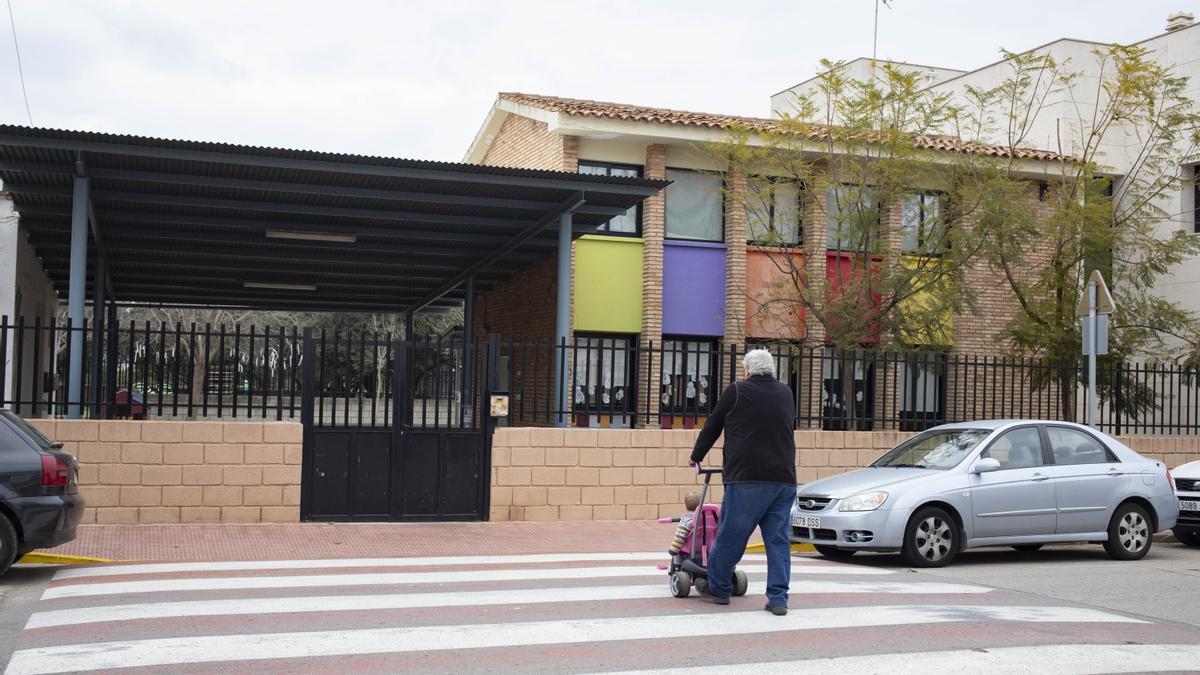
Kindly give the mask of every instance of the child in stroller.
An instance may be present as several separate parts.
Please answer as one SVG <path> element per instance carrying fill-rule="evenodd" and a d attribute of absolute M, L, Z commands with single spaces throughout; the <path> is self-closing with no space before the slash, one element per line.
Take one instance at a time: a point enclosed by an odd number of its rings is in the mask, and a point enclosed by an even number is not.
<path fill-rule="evenodd" d="M 716 504 L 704 504 L 705 499 L 712 475 L 721 473 L 721 469 L 702 469 L 697 463 L 696 472 L 705 476 L 703 486 L 698 496 L 695 492 L 689 493 L 685 499 L 685 506 L 692 512 L 678 518 L 661 518 L 658 522 L 664 523 L 675 522 L 679 524 L 669 551 L 671 559 L 667 567 L 672 595 L 678 598 L 688 597 L 693 584 L 702 594 L 707 586 L 707 563 L 708 555 L 714 542 L 720 515 L 720 506 Z M 743 596 L 748 590 L 748 579 L 743 571 L 735 570 L 733 576 L 733 596 Z"/>

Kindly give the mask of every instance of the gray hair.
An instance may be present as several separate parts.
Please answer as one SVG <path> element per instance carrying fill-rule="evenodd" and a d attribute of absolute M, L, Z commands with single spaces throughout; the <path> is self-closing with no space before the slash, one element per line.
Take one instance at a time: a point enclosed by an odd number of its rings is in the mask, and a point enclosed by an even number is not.
<path fill-rule="evenodd" d="M 747 352 L 743 359 L 743 367 L 749 375 L 770 375 L 774 377 L 776 373 L 775 365 L 775 359 L 767 349 L 754 349 Z"/>

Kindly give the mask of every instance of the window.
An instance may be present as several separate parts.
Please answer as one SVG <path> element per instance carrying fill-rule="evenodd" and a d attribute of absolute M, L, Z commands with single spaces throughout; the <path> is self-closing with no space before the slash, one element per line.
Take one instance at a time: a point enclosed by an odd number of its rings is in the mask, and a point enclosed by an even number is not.
<path fill-rule="evenodd" d="M 1193 166 L 1193 185 L 1192 189 L 1193 195 L 1193 232 L 1200 235 L 1200 164 Z"/>
<path fill-rule="evenodd" d="M 747 181 L 748 194 L 747 199 L 748 241 L 755 244 L 775 246 L 796 246 L 801 243 L 802 231 L 801 183 L 794 180 L 771 177 L 755 177 Z"/>
<path fill-rule="evenodd" d="M 720 175 L 680 169 L 666 169 L 665 178 L 673 182 L 665 190 L 665 234 L 666 238 L 721 242 L 724 238 L 723 233 L 724 220 L 723 207 L 722 179 Z"/>
<path fill-rule="evenodd" d="M 981 458 L 993 458 L 1000 462 L 1000 469 L 1030 468 L 1043 465 L 1041 438 L 1038 429 L 1034 427 L 1024 427 L 1007 432 L 994 441 L 987 450 L 981 454 Z"/>
<path fill-rule="evenodd" d="M 641 230 L 641 203 L 631 208 L 623 214 L 612 218 L 608 223 L 599 227 L 598 231 L 611 234 L 630 235 L 639 235 Z M 617 177 L 640 177 L 642 173 L 642 168 L 637 166 L 587 161 L 580 160 L 577 173 L 584 174 Z"/>
<path fill-rule="evenodd" d="M 853 428 L 862 431 L 873 430 L 875 379 L 875 368 L 869 352 L 853 352 L 840 355 L 833 346 L 826 346 L 822 361 L 823 399 L 822 408 L 822 429 L 827 430 L 848 430 L 847 419 L 852 411 L 855 419 Z M 852 371 L 852 382 L 846 383 L 844 370 Z M 851 389 L 846 390 L 847 383 Z"/>
<path fill-rule="evenodd" d="M 1116 457 L 1098 441 L 1089 434 L 1075 429 L 1051 426 L 1046 428 L 1055 464 L 1065 465 L 1096 464 L 1116 462 Z"/>
<path fill-rule="evenodd" d="M 945 422 L 946 366 L 946 354 L 942 353 L 910 354 L 902 364 L 901 422 L 901 431 L 917 431 L 924 430 Z"/>
<path fill-rule="evenodd" d="M 957 466 L 967 454 L 985 438 L 989 432 L 983 429 L 964 429 L 960 430 L 948 430 L 926 433 L 907 440 L 872 463 L 872 467 L 903 467 L 908 466 L 944 470 Z"/>
<path fill-rule="evenodd" d="M 901 248 L 904 253 L 921 253 L 927 255 L 938 255 L 949 245 L 942 231 L 942 195 L 935 193 L 916 193 L 904 196 L 901 205 Z"/>
<path fill-rule="evenodd" d="M 841 250 L 858 251 L 862 250 L 867 242 L 863 240 L 867 235 L 878 232 L 880 227 L 880 211 L 874 189 L 848 185 L 841 186 L 828 186 L 827 191 L 827 248 L 831 250 Z"/>
<path fill-rule="evenodd" d="M 702 414 L 707 413 L 711 408 L 713 393 L 712 388 L 715 341 L 666 337 L 663 341 L 660 393 L 660 404 L 663 412 Z"/>
<path fill-rule="evenodd" d="M 626 336 L 601 336 L 575 335 L 574 342 L 573 406 L 574 411 L 587 411 L 624 412 L 637 401 L 632 389 L 634 359 L 632 353 L 634 338 Z"/>

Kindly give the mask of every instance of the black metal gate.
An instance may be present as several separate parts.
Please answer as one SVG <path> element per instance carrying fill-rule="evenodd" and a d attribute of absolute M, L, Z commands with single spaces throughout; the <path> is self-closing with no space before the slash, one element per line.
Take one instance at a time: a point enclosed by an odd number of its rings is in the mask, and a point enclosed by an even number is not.
<path fill-rule="evenodd" d="M 376 336 L 305 333 L 302 418 L 304 426 L 303 472 L 301 482 L 301 519 L 311 521 L 386 521 L 483 520 L 488 514 L 492 424 L 479 403 L 486 400 L 486 384 L 495 382 L 496 365 L 492 343 L 466 343 L 455 340 L 397 341 Z"/>

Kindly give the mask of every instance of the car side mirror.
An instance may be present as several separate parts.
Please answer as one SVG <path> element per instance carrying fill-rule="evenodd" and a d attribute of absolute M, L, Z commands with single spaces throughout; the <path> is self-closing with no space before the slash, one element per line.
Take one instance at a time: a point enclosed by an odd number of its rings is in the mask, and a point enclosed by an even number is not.
<path fill-rule="evenodd" d="M 995 471 L 1001 468 L 1000 462 L 994 458 L 989 457 L 980 459 L 972 466 L 972 472 L 977 474 Z"/>

